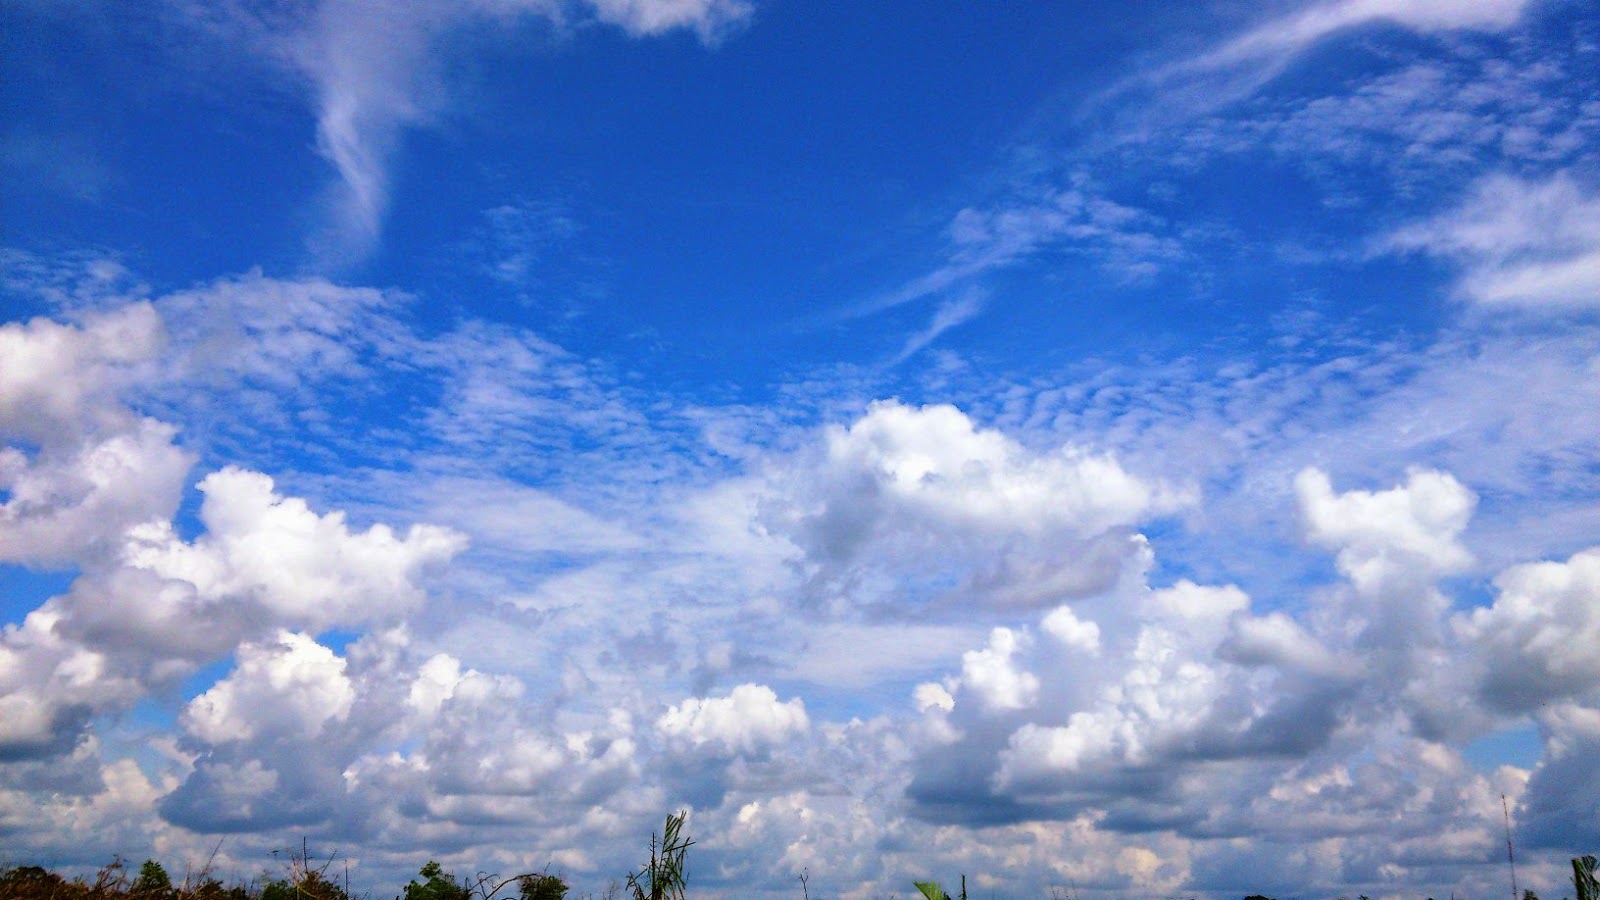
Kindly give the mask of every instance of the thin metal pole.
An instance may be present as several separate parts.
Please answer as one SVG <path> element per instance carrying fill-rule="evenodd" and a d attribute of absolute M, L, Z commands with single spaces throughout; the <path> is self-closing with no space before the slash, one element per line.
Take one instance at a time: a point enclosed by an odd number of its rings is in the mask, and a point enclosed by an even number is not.
<path fill-rule="evenodd" d="M 1514 852 L 1509 821 L 1509 811 L 1506 796 L 1502 793 L 1502 802 L 1505 825 L 1509 867 L 1510 871 L 1512 900 L 1519 900 L 1515 874 Z"/>

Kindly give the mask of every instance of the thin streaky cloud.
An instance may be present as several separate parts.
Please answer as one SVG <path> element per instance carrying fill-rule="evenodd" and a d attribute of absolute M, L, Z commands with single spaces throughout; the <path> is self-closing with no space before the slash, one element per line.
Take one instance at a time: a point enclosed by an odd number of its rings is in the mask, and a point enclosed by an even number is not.
<path fill-rule="evenodd" d="M 1107 114 L 1116 122 L 1106 138 L 1093 139 L 1095 145 L 1145 141 L 1162 125 L 1226 108 L 1251 97 L 1283 73 L 1301 53 L 1333 35 L 1377 23 L 1388 23 L 1424 34 L 1462 30 L 1500 32 L 1516 24 L 1531 0 L 1431 0 L 1415 3 L 1404 0 L 1330 0 L 1267 21 L 1196 55 L 1136 72 L 1088 99 L 1079 110 L 1082 123 Z M 1130 111 L 1127 102 L 1135 96 L 1145 101 Z"/>
<path fill-rule="evenodd" d="M 890 365 L 898 365 L 935 342 L 942 334 L 972 319 L 981 313 L 988 298 L 983 291 L 968 288 L 962 295 L 939 305 L 926 328 L 908 338 L 906 343 L 892 361 Z"/>
<path fill-rule="evenodd" d="M 446 37 L 470 24 L 484 24 L 509 30 L 540 26 L 570 28 L 587 14 L 636 38 L 651 38 L 679 29 L 691 30 L 707 45 L 717 44 L 753 15 L 754 6 L 741 0 L 584 0 L 575 11 L 571 5 L 543 0 L 477 0 L 459 5 L 431 0 L 413 3 L 367 3 L 356 0 L 317 0 L 301 7 L 303 22 L 279 13 L 265 14 L 245 6 L 185 10 L 190 20 L 216 33 L 243 37 L 245 43 L 304 78 L 316 116 L 316 149 L 338 175 L 326 197 L 327 223 L 309 242 L 315 259 L 337 271 L 366 260 L 379 244 L 389 201 L 391 170 L 407 131 L 449 116 L 456 103 L 443 72 Z"/>
<path fill-rule="evenodd" d="M 1462 203 L 1423 221 L 1402 227 L 1377 240 L 1376 252 L 1420 252 L 1456 261 L 1463 270 L 1456 282 L 1456 292 L 1465 300 L 1485 308 L 1515 308 L 1530 311 L 1557 311 L 1590 308 L 1600 305 L 1600 228 L 1600 197 L 1573 173 L 1563 171 L 1537 182 L 1501 175 L 1486 176 L 1475 183 Z"/>

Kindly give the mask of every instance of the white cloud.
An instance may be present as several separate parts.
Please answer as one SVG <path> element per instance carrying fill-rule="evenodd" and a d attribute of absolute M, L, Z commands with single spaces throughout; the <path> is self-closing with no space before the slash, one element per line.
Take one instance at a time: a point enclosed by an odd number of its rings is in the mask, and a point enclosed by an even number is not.
<path fill-rule="evenodd" d="M 1089 100 L 1084 112 L 1108 113 L 1117 123 L 1108 127 L 1113 144 L 1150 142 L 1163 148 L 1182 147 L 1174 161 L 1185 167 L 1193 163 L 1194 146 L 1184 146 L 1193 133 L 1176 138 L 1164 129 L 1251 99 L 1260 100 L 1263 89 L 1315 46 L 1382 23 L 1422 34 L 1447 34 L 1464 31 L 1503 33 L 1519 22 L 1529 0 L 1440 0 L 1431 3 L 1402 0 L 1325 0 L 1305 4 L 1211 43 L 1208 49 L 1135 72 Z M 1311 158 L 1327 158 L 1368 140 L 1367 129 L 1408 131 L 1423 122 L 1404 123 L 1403 116 L 1356 118 L 1348 129 L 1327 129 L 1316 119 L 1326 108 L 1308 109 L 1310 122 L 1298 121 L 1280 138 Z M 1227 117 L 1210 128 L 1200 144 L 1208 149 L 1252 147 L 1259 136 L 1248 118 Z M 1350 93 L 1336 93 L 1328 102 L 1338 106 Z M 1459 123 L 1426 118 L 1426 124 L 1450 126 Z M 1327 134 L 1328 140 L 1307 142 L 1306 135 Z M 1371 97 L 1357 97 L 1357 106 L 1371 103 Z M 1404 154 L 1390 153 L 1385 155 L 1397 163 Z"/>
<path fill-rule="evenodd" d="M 1458 540 L 1474 507 L 1473 494 L 1444 473 L 1413 471 L 1404 485 L 1386 490 L 1333 493 L 1320 472 L 1309 471 L 1298 481 L 1310 535 L 1340 557 L 1347 583 L 1312 591 L 1300 613 L 1251 614 L 1249 597 L 1238 589 L 1180 582 L 1172 587 L 1093 599 L 1045 615 L 1039 630 L 1076 639 L 1011 645 L 1005 669 L 1038 673 L 1036 700 L 990 723 L 964 711 L 960 692 L 944 705 L 934 683 L 917 693 L 917 706 L 931 727 L 920 733 L 918 773 L 911 790 L 926 815 L 974 822 L 987 809 L 1014 809 L 1016 818 L 1062 818 L 1087 808 L 1105 810 L 1103 827 L 1136 832 L 1171 829 L 1193 837 L 1282 831 L 1287 816 L 1308 835 L 1349 833 L 1352 823 L 1317 811 L 1331 803 L 1428 804 L 1428 797 L 1449 796 L 1452 824 L 1436 841 L 1478 847 L 1489 835 L 1475 825 L 1476 805 L 1513 791 L 1509 780 L 1491 783 L 1463 762 L 1454 747 L 1495 727 L 1474 698 L 1481 695 L 1505 715 L 1595 702 L 1600 676 L 1580 649 L 1591 643 L 1597 551 L 1584 551 L 1567 562 L 1512 566 L 1495 581 L 1501 593 L 1493 607 L 1452 616 L 1435 583 L 1467 561 Z M 1537 796 L 1540 830 L 1569 808 L 1548 786 L 1572 780 L 1575 763 L 1551 749 L 1552 768 Z M 1410 749 L 1375 768 L 1358 756 L 1389 741 L 1408 741 Z M 1422 785 L 1415 793 L 1382 797 L 1402 770 Z M 1096 658 L 1085 653 L 1090 623 L 1103 652 Z M 988 783 L 987 793 L 955 787 L 976 778 Z M 1263 797 L 1243 808 L 1228 806 L 1240 795 Z M 966 662 L 995 654 L 991 648 L 967 653 Z M 1447 729 L 1437 723 L 1440 714 L 1459 716 Z M 1419 855 L 1447 852 L 1418 845 Z"/>
<path fill-rule="evenodd" d="M 822 457 L 804 455 L 780 479 L 778 495 L 763 513 L 769 528 L 793 541 L 803 552 L 819 602 L 889 605 L 903 613 L 919 605 L 969 603 L 997 607 L 1030 607 L 1058 603 L 1065 597 L 1090 593 L 1111 582 L 1142 550 L 1127 532 L 1135 523 L 1183 505 L 1188 495 L 1163 485 L 1147 483 L 1123 469 L 1114 458 L 1070 446 L 1034 453 L 998 430 L 982 428 L 953 406 L 912 407 L 896 402 L 878 402 L 848 428 L 831 427 Z M 891 580 L 897 596 L 887 596 Z"/>
<path fill-rule="evenodd" d="M 1133 522 L 1172 503 L 1172 499 L 1124 471 L 1112 458 L 1069 448 L 1048 454 L 1032 454 L 999 431 L 980 428 L 955 407 L 944 405 L 917 408 L 894 402 L 879 402 L 847 429 L 833 428 L 828 433 L 828 460 L 837 470 L 868 476 L 883 495 L 907 512 L 938 522 L 1035 533 L 1058 529 L 1087 536 Z"/>
<path fill-rule="evenodd" d="M 1187 580 L 1181 580 L 1172 587 L 1153 591 L 1146 597 L 1144 605 L 1152 620 L 1163 622 L 1182 629 L 1194 639 L 1203 642 L 1215 642 L 1235 614 L 1246 611 L 1250 604 L 1250 599 L 1243 591 L 1232 585 L 1218 587 L 1199 585 Z"/>
<path fill-rule="evenodd" d="M 403 784 L 428 806 L 432 817 L 471 826 L 486 821 L 541 823 L 552 829 L 582 828 L 586 811 L 597 804 L 611 802 L 623 809 L 627 804 L 613 796 L 639 779 L 639 754 L 631 716 L 616 708 L 585 727 L 566 731 L 529 722 L 520 684 L 509 678 L 473 674 L 463 681 L 438 718 L 428 724 L 423 745 L 413 759 L 420 771 L 405 774 Z M 378 762 L 369 757 L 362 769 Z"/>
<path fill-rule="evenodd" d="M 7 362 L 0 370 L 0 438 L 18 437 L 50 446 L 73 442 L 86 432 L 121 429 L 132 416 L 119 402 L 119 394 L 148 373 L 166 338 L 160 318 L 148 303 L 128 303 L 105 313 L 86 315 L 81 325 L 68 325 L 41 318 L 29 322 L 0 324 L 0 358 Z"/>
<path fill-rule="evenodd" d="M 446 529 L 421 524 L 398 536 L 385 525 L 352 532 L 339 512 L 318 516 L 303 501 L 274 494 L 269 477 L 230 466 L 201 481 L 200 537 L 185 543 L 172 523 L 194 457 L 178 445 L 178 428 L 133 412 L 156 396 L 200 383 L 214 389 L 257 378 L 287 389 L 322 374 L 359 370 L 344 338 L 350 322 L 390 302 L 381 292 L 344 291 L 322 282 L 276 282 L 256 274 L 150 302 L 92 297 L 74 326 L 42 320 L 0 327 L 0 342 L 11 364 L 0 368 L 0 435 L 20 443 L 0 449 L 0 562 L 79 570 L 69 590 L 44 602 L 0 639 L 0 697 L 8 725 L 0 739 L 0 756 L 51 756 L 81 745 L 94 715 L 126 709 L 153 690 L 170 690 L 205 663 L 222 658 L 240 642 L 267 638 L 277 627 L 312 628 L 397 621 L 422 603 L 421 573 L 461 550 L 463 538 Z M 97 284 L 122 279 L 118 270 L 95 264 L 87 276 Z M 223 705 L 237 688 L 225 685 L 207 701 Z M 213 737 L 222 734 L 220 713 L 205 719 Z"/>
<path fill-rule="evenodd" d="M 1334 495 L 1328 476 L 1317 469 L 1304 469 L 1295 479 L 1295 488 L 1310 540 L 1338 551 L 1338 568 L 1362 589 L 1373 589 L 1384 579 L 1400 574 L 1440 575 L 1461 571 L 1472 559 L 1459 540 L 1476 506 L 1476 497 L 1447 473 L 1416 470 L 1410 473 L 1406 485 L 1379 492 L 1355 491 Z"/>
<path fill-rule="evenodd" d="M 691 28 L 707 43 L 713 42 L 750 17 L 755 6 L 747 0 L 584 0 L 592 7 L 600 20 L 621 27 L 632 36 L 653 36 L 679 28 Z"/>
<path fill-rule="evenodd" d="M 565 551 L 579 553 L 603 553 L 644 549 L 644 540 L 623 524 L 608 521 L 546 492 L 502 478 L 443 477 L 425 487 L 425 516 L 431 521 L 445 524 L 471 536 L 475 547 L 488 547 L 510 552 Z"/>
<path fill-rule="evenodd" d="M 352 532 L 339 511 L 319 516 L 302 500 L 278 495 L 269 476 L 229 467 L 205 477 L 197 487 L 205 496 L 199 516 L 207 531 L 191 544 L 179 540 L 164 522 L 139 531 L 126 554 L 128 564 L 170 578 L 189 582 L 204 596 L 237 598 L 258 603 L 280 621 L 317 630 L 335 625 L 392 620 L 417 607 L 425 596 L 415 580 L 424 568 L 450 558 L 464 547 L 464 539 L 453 531 L 429 525 L 413 525 L 402 538 L 380 523 L 362 532 Z"/>
<path fill-rule="evenodd" d="M 1061 606 L 1047 614 L 1041 622 L 1041 628 L 1048 634 L 1064 646 L 1078 649 L 1093 655 L 1098 655 L 1101 648 L 1099 627 L 1095 622 L 1079 620 L 1069 606 Z"/>
<path fill-rule="evenodd" d="M 161 778 L 148 776 L 133 759 L 106 760 L 103 746 L 89 740 L 71 757 L 52 761 L 50 765 L 57 770 L 68 767 L 85 771 L 88 783 L 44 792 L 30 791 L 10 779 L 0 780 L 0 825 L 13 834 L 27 833 L 35 842 L 30 847 L 39 857 L 61 861 L 51 868 L 72 869 L 82 866 L 91 872 L 104 863 L 98 840 L 129 847 L 160 846 L 172 853 L 204 855 L 204 839 L 197 840 L 160 820 L 152 808 L 170 784 Z"/>
<path fill-rule="evenodd" d="M 1273 612 L 1261 617 L 1241 617 L 1234 619 L 1226 642 L 1219 647 L 1219 655 L 1229 661 L 1248 666 L 1271 666 L 1286 670 L 1303 670 L 1320 676 L 1332 676 L 1355 668 L 1351 661 L 1337 657 L 1295 620 L 1280 612 Z"/>
<path fill-rule="evenodd" d="M 926 712 L 936 709 L 948 712 L 954 708 L 955 702 L 954 698 L 944 686 L 936 683 L 924 683 L 918 685 L 913 691 L 913 701 L 916 708 L 919 712 Z"/>
<path fill-rule="evenodd" d="M 1494 579 L 1498 594 L 1492 606 L 1459 616 L 1454 624 L 1462 640 L 1473 650 L 1470 657 L 1482 695 L 1495 708 L 1512 713 L 1530 713 L 1557 701 L 1586 698 L 1600 703 L 1600 656 L 1593 649 L 1600 645 L 1600 547 L 1577 553 L 1565 562 L 1541 562 L 1514 566 Z"/>
<path fill-rule="evenodd" d="M 961 686 L 977 697 L 983 709 L 987 711 L 1004 711 L 1024 709 L 1036 703 L 1039 690 L 1039 679 L 1031 673 L 1017 669 L 1013 661 L 1027 638 L 1005 628 L 995 628 L 990 635 L 988 646 L 981 650 L 968 651 L 962 655 Z"/>
<path fill-rule="evenodd" d="M 822 685 L 865 688 L 891 678 L 938 668 L 971 645 L 975 629 L 953 625 L 829 623 L 815 628 L 799 623 L 796 636 L 805 638 L 805 644 L 785 672 L 791 677 Z"/>
<path fill-rule="evenodd" d="M 1127 740 L 1126 725 L 1113 714 L 1073 713 L 1066 726 L 1045 727 L 1030 723 L 1025 724 L 1011 736 L 996 778 L 996 785 L 1002 789 L 1009 789 L 1035 778 L 1045 778 L 1058 773 L 1075 773 L 1115 752 L 1119 743 Z M 1136 754 L 1140 748 L 1135 744 L 1129 749 Z"/>
<path fill-rule="evenodd" d="M 176 428 L 138 415 L 125 405 L 124 395 L 157 375 L 157 356 L 167 339 L 161 319 L 149 303 L 134 302 L 84 316 L 80 325 L 62 324 L 43 318 L 0 326 L 0 438 L 23 443 L 0 447 L 0 561 L 50 567 L 87 561 L 113 550 L 127 529 L 148 520 L 169 518 L 176 509 L 192 458 L 175 444 Z"/>
<path fill-rule="evenodd" d="M 321 249 L 335 259 L 358 259 L 370 251 L 377 241 L 388 193 L 389 164 L 404 127 L 427 121 L 444 101 L 429 55 L 432 34 L 448 21 L 444 8 L 429 2 L 400 7 L 378 6 L 332 0 L 315 6 L 310 23 L 286 42 L 282 51 L 312 83 L 316 94 L 318 151 L 337 169 L 340 181 L 333 203 L 335 223 L 330 245 Z"/>
<path fill-rule="evenodd" d="M 1435 580 L 1489 566 L 1475 514 L 1494 517 L 1501 491 L 1531 495 L 1526 459 L 1586 459 L 1582 390 L 1546 397 L 1541 387 L 1591 370 L 1592 342 L 1570 336 L 1464 355 L 1455 344 L 1400 358 L 1362 351 L 1317 368 L 1235 369 L 1213 381 L 1156 370 L 1145 383 L 1118 374 L 972 401 L 976 413 L 884 402 L 850 425 L 819 433 L 783 410 L 732 459 L 638 463 L 667 414 L 589 380 L 580 362 L 529 335 L 466 327 L 438 342 L 389 333 L 406 350 L 362 355 L 335 308 L 331 326 L 222 329 L 243 370 L 309 360 L 285 390 L 314 386 L 317 366 L 366 378 L 393 359 L 442 376 L 446 399 L 482 416 L 457 422 L 460 454 L 422 467 L 322 481 L 300 472 L 321 507 L 282 495 L 265 476 L 235 468 L 207 478 L 198 537 L 179 540 L 176 526 L 138 529 L 127 567 L 109 557 L 0 643 L 0 804 L 22 847 L 52 846 L 37 831 L 129 821 L 163 834 L 235 829 L 242 871 L 277 830 L 346 836 L 369 874 L 412 847 L 447 847 L 459 859 L 538 868 L 553 858 L 608 875 L 638 861 L 618 855 L 683 797 L 694 799 L 698 838 L 728 862 L 714 877 L 776 893 L 793 888 L 771 860 L 873 893 L 932 862 L 998 874 L 991 888 L 1062 883 L 1189 886 L 1248 875 L 1321 884 L 1473 882 L 1477 868 L 1437 876 L 1417 860 L 1482 858 L 1494 837 L 1476 821 L 1529 773 L 1477 773 L 1458 750 L 1487 727 L 1509 727 L 1544 697 L 1545 760 L 1518 815 L 1550 832 L 1588 810 L 1566 790 L 1589 779 L 1593 671 L 1547 647 L 1592 604 L 1591 552 L 1504 573 L 1496 607 L 1451 617 Z M 113 713 L 230 651 L 242 639 L 238 667 L 186 710 L 187 753 L 82 801 L 52 795 L 41 769 L 80 756 Z M 1396 487 L 1337 492 L 1320 468 L 1297 487 L 1309 539 L 1359 582 L 1259 591 L 1187 581 L 1149 589 L 1156 548 L 1181 572 L 1271 553 L 1305 567 L 1303 550 L 1273 541 L 1272 503 L 1294 510 L 1294 472 L 1309 464 L 1383 486 L 1401 464 L 1440 465 L 1417 447 L 1470 446 L 1471 475 L 1420 469 Z M 630 448 L 587 457 L 593 494 L 550 474 L 509 476 L 477 454 L 503 435 L 589 414 L 597 441 L 626 432 Z M 417 640 L 367 635 L 338 656 L 301 634 L 282 644 L 276 629 L 385 625 L 409 620 Z M 808 608 L 789 562 L 836 577 L 828 590 L 887 603 Z M 440 521 L 474 533 L 474 556 L 450 541 L 351 525 L 351 521 Z M 1132 530 L 1191 496 L 1163 485 L 1209 471 L 1188 519 L 1139 538 Z M 1229 848 L 1267 832 L 1300 843 L 1281 872 Z M 1460 729 L 1424 739 L 1407 715 L 1424 700 L 1463 713 Z M 471 609 L 425 603 L 427 568 L 451 558 L 450 591 Z M 909 625 L 886 609 L 931 597 L 942 621 Z M 1394 629 L 1374 612 L 1392 604 L 1433 626 Z M 169 360 L 214 333 L 181 326 Z M 386 320 L 387 294 L 350 312 Z M 1494 684 L 1493 673 L 1521 666 L 1528 684 Z M 1416 579 L 1366 578 L 1413 562 Z M 511 827 L 532 837 L 518 850 L 497 843 Z M 1390 367 L 1422 373 L 1395 392 Z M 864 722 L 833 721 L 841 697 Z M 1465 483 L 1497 499 L 1477 511 Z M 558 560 L 530 576 L 524 555 Z M 832 545 L 807 527 L 840 525 Z M 1537 476 L 1588 490 L 1550 468 Z M 1211 528 L 1207 550 L 1184 542 Z M 661 690 L 683 699 L 662 713 Z"/>
<path fill-rule="evenodd" d="M 1559 172 L 1539 182 L 1498 175 L 1484 177 L 1470 188 L 1466 200 L 1428 220 L 1398 229 L 1381 240 L 1380 247 L 1392 251 L 1417 250 L 1458 261 L 1466 269 L 1455 286 L 1460 296 L 1487 307 L 1516 307 L 1534 310 L 1554 310 L 1600 306 L 1600 236 L 1592 223 L 1600 219 L 1600 197 L 1580 184 L 1569 172 Z"/>
<path fill-rule="evenodd" d="M 241 644 L 236 654 L 237 665 L 232 673 L 186 704 L 180 723 L 189 734 L 211 745 L 257 740 L 265 736 L 286 740 L 315 741 L 328 723 L 342 723 L 348 718 L 356 694 L 347 674 L 345 661 L 307 635 L 283 631 L 271 642 Z"/>
<path fill-rule="evenodd" d="M 1092 680 L 1085 709 L 1053 710 L 1043 722 L 1027 722 L 1010 735 L 994 776 L 994 785 L 1002 791 L 1046 789 L 1058 775 L 1074 776 L 1108 767 L 1143 767 L 1165 758 L 1173 762 L 1201 744 L 1211 744 L 1218 702 L 1232 687 L 1228 674 L 1213 658 L 1222 622 L 1249 601 L 1234 588 L 1207 588 L 1189 584 L 1151 594 L 1148 605 L 1157 615 L 1140 623 L 1130 642 L 1118 640 L 1126 649 L 1119 665 L 1094 677 L 1094 664 L 1075 668 Z M 1227 722 L 1228 730 L 1248 727 L 1248 713 L 1245 722 Z M 1065 724 L 1048 724 L 1055 717 L 1065 718 Z"/>
<path fill-rule="evenodd" d="M 1363 0 L 1334 0 L 1311 5 L 1296 13 L 1269 21 L 1225 43 L 1222 47 L 1183 65 L 1187 68 L 1217 68 L 1265 58 L 1276 59 L 1295 53 L 1338 31 L 1378 21 L 1387 21 L 1421 32 L 1460 30 L 1464 29 L 1498 31 L 1507 28 L 1519 19 L 1530 0 Z"/>
<path fill-rule="evenodd" d="M 292 394 L 309 384 L 360 380 L 372 374 L 363 355 L 401 355 L 414 350 L 391 316 L 407 299 L 400 292 L 343 286 L 315 276 L 295 279 L 271 278 L 256 269 L 237 276 L 219 278 L 198 287 L 163 295 L 154 304 L 171 337 L 173 352 L 168 356 L 169 377 L 190 391 L 207 387 L 236 393 L 241 384 L 267 386 L 273 393 Z"/>
<path fill-rule="evenodd" d="M 113 554 L 129 529 L 146 522 L 167 520 L 175 513 L 193 458 L 175 444 L 175 428 L 147 418 L 118 433 L 68 449 L 42 452 L 31 461 L 15 448 L 0 449 L 0 489 L 10 494 L 0 508 L 0 561 L 52 567 Z"/>
<path fill-rule="evenodd" d="M 927 327 L 909 338 L 894 359 L 895 364 L 903 362 L 938 339 L 940 335 L 977 316 L 982 310 L 987 298 L 981 292 L 971 289 L 957 298 L 942 303 L 936 311 Z"/>
<path fill-rule="evenodd" d="M 408 703 L 419 712 L 430 715 L 438 712 L 445 701 L 450 698 L 463 678 L 460 662 L 447 654 L 436 654 L 421 666 L 408 694 Z"/>
<path fill-rule="evenodd" d="M 423 716 L 431 718 L 445 711 L 446 704 L 453 702 L 455 706 L 472 709 L 488 707 L 498 703 L 515 702 L 523 693 L 522 684 L 512 677 L 487 675 L 475 669 L 462 669 L 460 661 L 446 654 L 440 653 L 432 656 L 419 668 L 407 694 L 407 704 Z"/>
<path fill-rule="evenodd" d="M 0 719 L 0 760 L 55 756 L 72 749 L 86 728 L 92 715 L 136 700 L 143 692 L 141 684 L 114 669 L 107 654 L 65 639 L 58 630 L 64 618 L 59 610 L 48 606 L 29 613 L 20 627 L 8 623 L 0 636 Z"/>
<path fill-rule="evenodd" d="M 81 549 L 105 542 L 106 550 L 82 558 L 85 569 L 67 592 L 49 600 L 17 626 L 8 625 L 0 642 L 0 683 L 16 732 L 0 743 L 0 752 L 28 755 L 64 751 L 82 734 L 91 715 L 126 708 L 152 690 L 170 688 L 205 663 L 223 657 L 240 642 L 267 636 L 280 626 L 317 629 L 394 622 L 415 610 L 425 597 L 418 581 L 424 569 L 450 557 L 462 547 L 459 535 L 433 526 L 413 526 L 402 539 L 383 525 L 351 533 L 339 512 L 317 517 L 301 500 L 276 495 L 267 476 L 226 468 L 200 483 L 207 496 L 199 517 L 207 529 L 192 544 L 179 540 L 170 521 L 157 518 L 128 528 L 114 537 L 57 529 Z M 108 511 L 106 527 L 119 525 Z M 227 701 L 231 688 L 213 699 Z"/>
<path fill-rule="evenodd" d="M 988 297 L 971 283 L 982 276 L 1023 261 L 1047 247 L 1065 245 L 1083 249 L 1119 281 L 1138 281 L 1184 255 L 1182 246 L 1170 233 L 1169 224 L 1148 212 L 1116 202 L 1076 186 L 1030 190 L 986 207 L 964 207 L 952 219 L 947 230 L 951 248 L 944 264 L 889 293 L 858 305 L 845 314 L 852 317 L 867 315 L 945 293 L 955 293 L 938 308 L 929 326 L 909 339 L 897 360 L 908 358 L 939 335 L 979 314 Z"/>
<path fill-rule="evenodd" d="M 801 736 L 809 730 L 810 722 L 803 702 L 798 697 L 781 703 L 772 688 L 756 684 L 740 684 L 724 697 L 692 697 L 671 708 L 656 721 L 656 729 L 668 739 L 694 749 L 705 749 L 722 754 L 748 754 L 757 753 Z"/>

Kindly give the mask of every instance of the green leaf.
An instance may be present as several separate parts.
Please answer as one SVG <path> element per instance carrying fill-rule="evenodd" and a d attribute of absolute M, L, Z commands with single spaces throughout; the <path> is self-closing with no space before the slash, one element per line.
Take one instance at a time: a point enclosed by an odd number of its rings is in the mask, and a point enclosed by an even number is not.
<path fill-rule="evenodd" d="M 1600 860 L 1590 854 L 1579 858 L 1575 858 L 1571 860 L 1573 871 L 1573 880 L 1577 900 L 1600 900 L 1600 879 L 1596 879 L 1596 870 Z"/>

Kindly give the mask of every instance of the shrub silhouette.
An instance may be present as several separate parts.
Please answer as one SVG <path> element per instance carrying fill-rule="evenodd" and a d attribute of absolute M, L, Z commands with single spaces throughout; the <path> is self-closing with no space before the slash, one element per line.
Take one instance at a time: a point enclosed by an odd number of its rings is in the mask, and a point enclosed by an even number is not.
<path fill-rule="evenodd" d="M 0 896 L 9 900 L 28 900 L 48 898 L 66 893 L 67 880 L 38 866 L 22 866 L 8 871 L 0 876 Z"/>
<path fill-rule="evenodd" d="M 312 869 L 297 873 L 294 878 L 273 880 L 264 885 L 259 900 L 349 900 L 344 888 L 325 877 L 323 871 Z M 219 882 L 215 886 L 220 890 L 224 890 Z M 220 896 L 215 900 L 221 900 Z"/>
<path fill-rule="evenodd" d="M 119 857 L 99 870 L 92 880 L 80 877 L 71 879 L 36 865 L 0 867 L 0 900 L 352 900 L 346 887 L 326 877 L 332 858 L 319 867 L 310 866 L 305 846 L 289 860 L 287 877 L 227 886 L 211 875 L 211 863 L 187 874 L 180 885 L 174 885 L 161 863 L 147 859 L 133 878 Z M 628 874 L 626 891 L 615 880 L 599 894 L 582 895 L 591 900 L 684 900 L 686 888 L 686 853 L 694 842 L 684 831 L 687 813 L 668 814 L 663 834 L 650 836 L 649 857 L 639 872 Z M 516 884 L 517 900 L 565 900 L 570 888 L 564 878 L 546 873 L 527 873 L 506 878 L 480 873 L 475 881 L 458 882 L 432 859 L 419 870 L 422 881 L 412 880 L 402 889 L 403 900 L 500 900 L 502 892 Z M 1572 878 L 1577 900 L 1600 900 L 1599 860 L 1593 855 L 1571 858 Z M 915 882 L 919 894 L 928 900 L 966 900 L 966 878 L 962 875 L 960 895 L 947 894 L 936 881 Z M 807 895 L 808 874 L 800 876 L 802 892 Z M 1243 900 L 1272 900 L 1264 895 L 1253 894 Z M 1537 900 L 1533 890 L 1525 891 L 1522 900 Z M 1051 898 L 1061 897 L 1059 890 L 1051 888 Z M 358 895 L 359 900 L 370 900 L 372 893 Z"/>
<path fill-rule="evenodd" d="M 517 880 L 521 900 L 563 900 L 569 888 L 565 881 L 558 877 L 546 874 L 522 876 Z"/>
<path fill-rule="evenodd" d="M 173 895 L 174 890 L 167 872 L 160 863 L 152 859 L 147 859 L 143 864 L 130 889 L 130 895 L 141 900 L 165 900 Z"/>
<path fill-rule="evenodd" d="M 470 891 L 467 887 L 457 883 L 436 861 L 429 860 L 418 872 L 426 880 L 421 883 L 413 880 L 404 887 L 404 900 L 470 900 Z"/>

